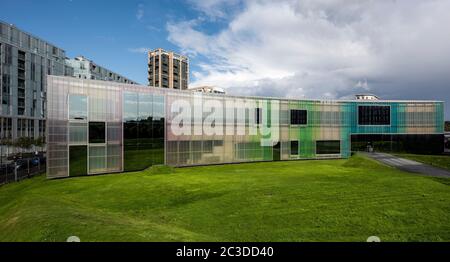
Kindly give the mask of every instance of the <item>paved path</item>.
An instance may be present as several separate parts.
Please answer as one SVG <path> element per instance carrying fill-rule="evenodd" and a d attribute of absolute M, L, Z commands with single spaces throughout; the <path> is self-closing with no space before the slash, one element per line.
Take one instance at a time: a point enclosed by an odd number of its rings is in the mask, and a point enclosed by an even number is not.
<path fill-rule="evenodd" d="M 366 153 L 367 156 L 371 158 L 381 162 L 385 164 L 399 169 L 404 171 L 421 174 L 429 176 L 440 177 L 446 177 L 450 178 L 450 172 L 446 170 L 418 162 L 384 153 Z"/>

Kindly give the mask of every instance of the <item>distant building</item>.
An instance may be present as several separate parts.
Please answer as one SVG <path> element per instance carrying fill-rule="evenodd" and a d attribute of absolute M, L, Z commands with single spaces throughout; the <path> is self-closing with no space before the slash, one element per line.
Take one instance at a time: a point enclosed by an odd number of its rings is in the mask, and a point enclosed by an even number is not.
<path fill-rule="evenodd" d="M 210 93 L 221 94 L 225 94 L 225 93 L 224 89 L 214 86 L 201 86 L 197 87 L 189 88 L 188 90 L 196 92 Z"/>
<path fill-rule="evenodd" d="M 371 94 L 357 94 L 355 96 L 357 101 L 358 100 L 379 100 L 379 97 L 375 95 Z"/>
<path fill-rule="evenodd" d="M 189 75 L 189 65 L 188 58 L 184 56 L 158 48 L 148 53 L 148 84 L 149 86 L 183 90 L 188 89 Z"/>
<path fill-rule="evenodd" d="M 56 75 L 60 76 L 72 74 L 72 69 L 66 66 L 64 62 L 66 55 L 64 50 L 46 41 L 32 35 L 17 28 L 16 26 L 0 21 L 0 98 L 1 102 L 0 111 L 0 139 L 14 140 L 19 137 L 29 137 L 33 138 L 44 137 L 45 133 L 46 100 L 47 96 L 47 75 Z"/>
<path fill-rule="evenodd" d="M 73 72 L 72 72 L 71 76 L 82 79 L 99 80 L 110 81 L 122 83 L 133 84 L 137 84 L 136 82 L 123 76 L 109 70 L 96 64 L 92 61 L 82 56 L 79 56 L 72 59 L 66 59 L 65 61 L 67 66 L 73 68 Z"/>

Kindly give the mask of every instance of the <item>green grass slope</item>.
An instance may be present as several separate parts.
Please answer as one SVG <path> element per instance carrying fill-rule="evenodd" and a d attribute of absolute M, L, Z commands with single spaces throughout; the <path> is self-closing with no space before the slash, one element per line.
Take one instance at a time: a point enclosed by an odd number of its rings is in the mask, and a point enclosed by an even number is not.
<path fill-rule="evenodd" d="M 366 241 L 367 237 L 374 235 L 379 236 L 382 241 L 450 241 L 450 187 L 442 181 L 405 173 L 377 163 L 361 156 L 355 156 L 348 160 L 296 161 L 179 168 L 154 167 L 142 172 L 53 180 L 46 180 L 43 176 L 0 187 L 0 241 L 65 241 L 69 236 L 76 235 L 83 241 Z"/>

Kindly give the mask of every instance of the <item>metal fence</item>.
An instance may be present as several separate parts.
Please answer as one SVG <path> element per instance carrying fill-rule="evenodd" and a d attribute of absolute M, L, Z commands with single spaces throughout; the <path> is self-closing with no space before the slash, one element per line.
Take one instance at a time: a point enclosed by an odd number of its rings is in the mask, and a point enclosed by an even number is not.
<path fill-rule="evenodd" d="M 0 185 L 7 184 L 7 183 L 16 182 L 28 178 L 32 177 L 38 174 L 44 173 L 46 169 L 46 165 L 45 162 L 37 161 L 32 160 L 34 159 L 24 159 L 19 161 L 11 163 L 5 164 L 0 165 Z"/>

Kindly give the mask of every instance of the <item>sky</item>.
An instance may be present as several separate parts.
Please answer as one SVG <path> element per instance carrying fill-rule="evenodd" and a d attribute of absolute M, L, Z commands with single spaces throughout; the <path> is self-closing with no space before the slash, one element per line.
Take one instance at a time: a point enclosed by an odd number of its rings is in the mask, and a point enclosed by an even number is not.
<path fill-rule="evenodd" d="M 194 0 L 178 1 L 172 0 L 148 1 L 67 0 L 63 1 L 1 0 L 0 19 L 13 24 L 64 49 L 68 57 L 83 55 L 101 65 L 143 84 L 147 84 L 147 60 L 146 51 L 160 47 L 190 56 L 190 86 L 213 85 L 224 88 L 228 94 L 320 99 L 352 99 L 355 93 L 373 93 L 384 99 L 445 100 L 446 119 L 450 121 L 450 14 L 450 0 L 307 0 L 303 1 L 283 0 L 272 1 L 262 0 Z"/>

